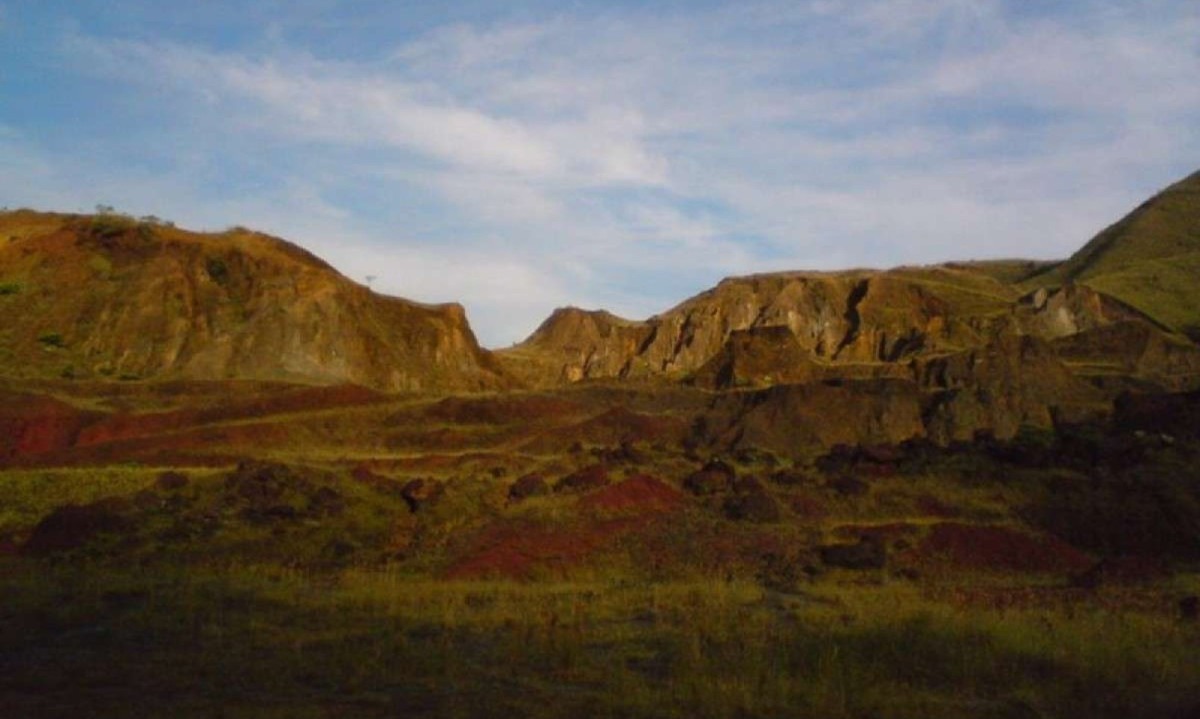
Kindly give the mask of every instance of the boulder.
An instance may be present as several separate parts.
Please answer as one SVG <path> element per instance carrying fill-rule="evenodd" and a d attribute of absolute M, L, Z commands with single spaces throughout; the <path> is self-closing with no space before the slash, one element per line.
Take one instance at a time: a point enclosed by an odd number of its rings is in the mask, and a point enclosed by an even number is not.
<path fill-rule="evenodd" d="M 23 552 L 29 556 L 41 557 L 77 549 L 87 544 L 100 535 L 122 533 L 130 527 L 129 522 L 125 515 L 126 504 L 117 497 L 83 505 L 69 504 L 56 509 L 38 523 L 23 547 Z"/>
<path fill-rule="evenodd" d="M 556 483 L 554 488 L 556 492 L 582 492 L 602 487 L 608 484 L 608 471 L 603 465 L 598 464 L 585 467 L 562 478 Z"/>
<path fill-rule="evenodd" d="M 539 474 L 532 473 L 524 475 L 516 480 L 510 487 L 508 493 L 508 497 L 510 501 L 520 501 L 531 497 L 544 495 L 549 493 L 549 488 L 544 478 Z"/>
<path fill-rule="evenodd" d="M 727 498 L 723 507 L 725 515 L 729 518 L 738 521 L 745 521 L 759 523 L 770 523 L 779 521 L 781 517 L 781 511 L 778 503 L 769 492 L 759 486 L 745 491 L 739 491 Z"/>
<path fill-rule="evenodd" d="M 856 570 L 879 569 L 885 567 L 887 556 L 886 547 L 882 541 L 874 538 L 865 537 L 856 543 L 841 543 L 821 546 L 818 551 L 823 563 L 828 566 Z"/>
<path fill-rule="evenodd" d="M 404 484 L 401 490 L 401 495 L 412 512 L 416 512 L 439 498 L 444 493 L 444 484 L 432 479 L 419 478 L 411 480 Z"/>

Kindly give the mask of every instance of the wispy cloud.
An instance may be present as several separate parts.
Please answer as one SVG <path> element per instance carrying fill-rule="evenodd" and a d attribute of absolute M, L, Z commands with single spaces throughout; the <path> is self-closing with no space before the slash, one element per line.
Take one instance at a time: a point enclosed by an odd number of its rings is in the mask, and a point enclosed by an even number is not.
<path fill-rule="evenodd" d="M 166 169 L 118 170 L 130 201 L 143 205 L 166 201 L 206 222 L 224 211 L 226 223 L 256 223 L 326 252 L 350 275 L 375 274 L 396 278 L 386 289 L 421 299 L 463 299 L 485 342 L 503 344 L 532 330 L 555 303 L 603 304 L 637 316 L 659 311 L 727 274 L 794 266 L 884 265 L 968 257 L 1065 255 L 1144 195 L 1193 168 L 1200 157 L 1200 6 L 1167 0 L 1043 7 L 989 0 L 821 0 L 801 3 L 753 2 L 695 10 L 622 7 L 474 23 L 447 23 L 394 43 L 375 39 L 353 55 L 328 54 L 294 27 L 273 29 L 267 42 L 219 47 L 184 35 L 148 40 L 110 33 L 70 33 L 59 48 L 77 72 L 117 87 L 113 101 L 145 121 L 161 144 Z M 0 156 L 22 156 L 50 177 L 65 154 L 9 140 Z M 360 27 L 397 20 L 375 7 L 359 13 Z M 248 183 L 244 192 L 221 187 L 222 177 Z"/>

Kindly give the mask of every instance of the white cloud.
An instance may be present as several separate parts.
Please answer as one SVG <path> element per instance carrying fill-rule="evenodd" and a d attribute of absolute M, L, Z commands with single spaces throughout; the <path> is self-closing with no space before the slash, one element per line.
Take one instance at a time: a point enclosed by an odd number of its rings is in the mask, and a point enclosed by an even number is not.
<path fill-rule="evenodd" d="M 314 60 L 304 55 L 259 59 L 210 52 L 178 44 L 96 40 L 78 37 L 72 43 L 76 51 L 110 72 L 124 77 L 172 84 L 243 115 L 243 119 L 301 139 L 402 148 L 445 164 L 474 172 L 504 173 L 520 178 L 578 184 L 655 184 L 662 181 L 662 161 L 647 151 L 638 138 L 644 126 L 637 114 L 595 107 L 580 115 L 556 120 L 523 117 L 474 106 L 452 96 L 451 86 L 382 73 L 375 69 Z M 158 75 L 146 78 L 147 68 Z"/>

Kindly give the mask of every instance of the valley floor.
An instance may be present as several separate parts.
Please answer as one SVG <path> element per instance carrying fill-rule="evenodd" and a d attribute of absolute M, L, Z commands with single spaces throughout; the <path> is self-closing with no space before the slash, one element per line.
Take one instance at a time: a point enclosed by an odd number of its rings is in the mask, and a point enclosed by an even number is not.
<path fill-rule="evenodd" d="M 710 396 L 698 391 L 603 387 L 465 397 L 389 397 L 355 389 L 129 385 L 123 395 L 23 398 L 28 414 L 16 415 L 21 441 L 8 445 L 0 473 L 0 702 L 5 717 L 1106 717 L 1185 718 L 1200 712 L 1200 620 L 1200 443 L 1192 417 L 1200 402 L 1185 395 L 1147 414 L 1154 427 L 1130 419 L 947 447 L 918 443 L 791 454 L 761 447 L 705 445 L 695 429 Z"/>

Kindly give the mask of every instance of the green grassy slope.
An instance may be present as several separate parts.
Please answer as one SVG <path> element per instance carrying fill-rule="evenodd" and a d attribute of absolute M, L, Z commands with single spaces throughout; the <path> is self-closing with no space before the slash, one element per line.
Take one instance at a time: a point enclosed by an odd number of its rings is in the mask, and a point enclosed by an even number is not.
<path fill-rule="evenodd" d="M 1116 297 L 1170 327 L 1193 336 L 1200 332 L 1200 246 L 1200 171 L 1163 190 L 1098 235 L 1066 261 L 1030 279 L 1026 284 L 1028 288 L 1078 282 Z"/>

